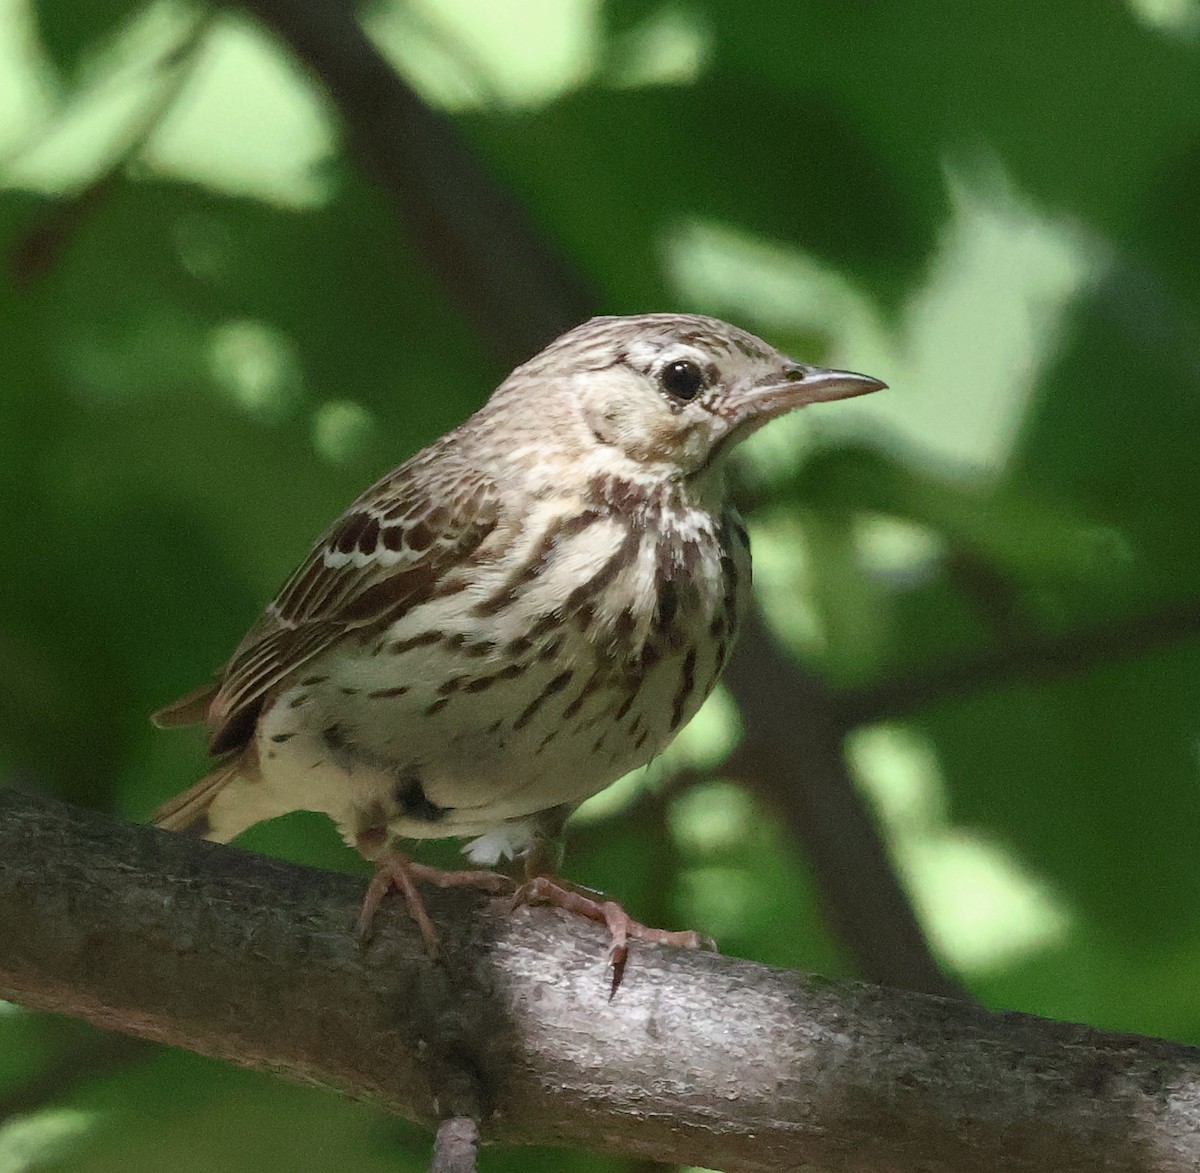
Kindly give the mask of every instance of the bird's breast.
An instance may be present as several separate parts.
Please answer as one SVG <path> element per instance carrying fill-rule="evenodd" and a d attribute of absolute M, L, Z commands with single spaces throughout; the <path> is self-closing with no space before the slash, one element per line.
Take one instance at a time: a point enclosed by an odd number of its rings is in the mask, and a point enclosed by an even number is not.
<path fill-rule="evenodd" d="M 749 554 L 732 521 L 696 511 L 653 520 L 585 506 L 534 511 L 504 553 L 479 566 L 468 588 L 448 597 L 431 599 L 357 646 L 343 647 L 321 671 L 328 679 L 303 702 L 324 708 L 315 724 L 336 731 L 336 760 L 353 771 L 356 762 L 398 780 L 388 813 L 402 835 L 480 835 L 504 821 L 579 802 L 650 759 L 669 742 L 711 691 L 728 657 L 748 595 Z"/>

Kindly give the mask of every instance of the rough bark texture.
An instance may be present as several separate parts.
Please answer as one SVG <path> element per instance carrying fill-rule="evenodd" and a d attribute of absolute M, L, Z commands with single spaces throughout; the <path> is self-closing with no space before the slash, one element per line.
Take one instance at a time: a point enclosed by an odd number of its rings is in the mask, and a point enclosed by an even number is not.
<path fill-rule="evenodd" d="M 362 951 L 350 932 L 364 888 L 361 882 L 129 824 L 13 791 L 0 791 L 0 994 L 13 1000 L 368 1098 L 412 1120 L 480 1115 L 486 1139 L 577 1146 L 738 1171 L 953 1171 L 1194 1170 L 1200 1163 L 1200 1050 L 1018 1015 L 997 1015 L 952 1001 L 788 972 L 712 955 L 639 947 L 616 1000 L 607 1001 L 603 934 L 559 912 L 526 909 L 512 915 L 467 893 L 431 893 L 429 903 L 445 942 L 441 959 L 430 960 L 396 901 L 382 910 L 375 940 Z"/>

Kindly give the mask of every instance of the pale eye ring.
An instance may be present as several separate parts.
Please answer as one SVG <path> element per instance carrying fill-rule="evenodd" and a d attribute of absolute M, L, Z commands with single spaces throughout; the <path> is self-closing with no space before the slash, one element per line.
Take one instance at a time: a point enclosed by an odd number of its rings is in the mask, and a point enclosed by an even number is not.
<path fill-rule="evenodd" d="M 703 371 L 696 362 L 686 359 L 679 359 L 665 365 L 659 375 L 659 381 L 665 392 L 675 399 L 684 402 L 692 401 L 704 387 L 705 379 Z"/>

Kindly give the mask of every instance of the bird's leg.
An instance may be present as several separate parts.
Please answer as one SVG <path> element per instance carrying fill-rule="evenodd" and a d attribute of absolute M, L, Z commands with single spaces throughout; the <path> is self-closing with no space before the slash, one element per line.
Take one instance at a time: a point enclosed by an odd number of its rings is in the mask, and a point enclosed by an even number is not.
<path fill-rule="evenodd" d="M 376 854 L 377 870 L 368 887 L 356 925 L 359 940 L 365 942 L 368 938 L 373 920 L 380 903 L 390 890 L 395 889 L 403 896 L 408 913 L 416 924 L 430 952 L 436 955 L 439 943 L 437 934 L 427 912 L 417 885 L 422 882 L 439 888 L 473 887 L 497 896 L 512 891 L 515 885 L 511 879 L 498 873 L 475 869 L 443 870 L 410 859 L 403 853 L 393 848 Z"/>
<path fill-rule="evenodd" d="M 610 1001 L 620 987 L 628 958 L 628 943 L 630 939 L 694 950 L 703 948 L 717 951 L 715 941 L 695 931 L 671 931 L 649 927 L 632 918 L 620 904 L 602 893 L 571 882 L 552 874 L 561 860 L 561 849 L 556 842 L 538 838 L 525 856 L 526 880 L 513 894 L 510 907 L 514 909 L 522 905 L 546 904 L 560 908 L 606 926 L 610 935 L 609 961 L 613 970 L 610 991 Z"/>

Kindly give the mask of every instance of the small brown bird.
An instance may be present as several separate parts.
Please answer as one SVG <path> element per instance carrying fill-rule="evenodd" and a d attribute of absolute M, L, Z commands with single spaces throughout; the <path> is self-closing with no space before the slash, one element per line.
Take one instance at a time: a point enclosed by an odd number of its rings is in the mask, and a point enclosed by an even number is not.
<path fill-rule="evenodd" d="M 563 823 L 578 804 L 661 751 L 700 707 L 725 666 L 749 597 L 750 557 L 746 532 L 726 499 L 722 467 L 729 450 L 759 427 L 796 407 L 869 393 L 885 385 L 865 375 L 805 366 L 738 328 L 704 316 L 653 314 L 596 318 L 568 332 L 511 374 L 478 413 L 368 489 L 325 534 L 234 653 L 218 680 L 155 715 L 162 726 L 207 721 L 219 768 L 158 811 L 157 825 L 225 842 L 255 823 L 298 809 L 326 812 L 349 843 L 378 865 L 358 926 L 365 933 L 382 895 L 396 886 L 431 946 L 436 940 L 415 883 L 470 884 L 500 893 L 514 886 L 500 874 L 474 869 L 446 872 L 415 863 L 392 846 L 393 839 L 466 838 L 472 862 L 488 865 L 521 856 L 527 877 L 512 901 L 555 903 L 610 927 L 615 990 L 631 938 L 698 947 L 700 935 L 648 929 L 614 903 L 556 877 Z"/>

